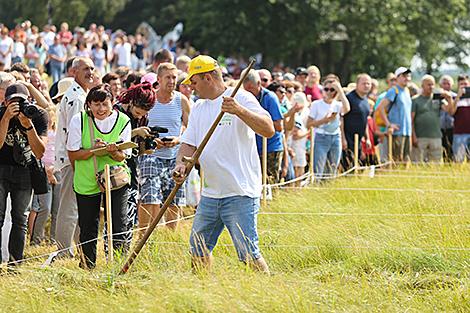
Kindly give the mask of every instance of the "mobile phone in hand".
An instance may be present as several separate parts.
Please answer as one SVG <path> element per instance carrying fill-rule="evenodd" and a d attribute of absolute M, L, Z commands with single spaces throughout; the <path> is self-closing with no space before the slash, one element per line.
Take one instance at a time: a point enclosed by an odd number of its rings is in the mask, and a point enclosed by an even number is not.
<path fill-rule="evenodd" d="M 465 93 L 461 96 L 461 100 L 462 99 L 470 98 L 470 87 L 464 87 Z"/>
<path fill-rule="evenodd" d="M 173 138 L 169 137 L 164 137 L 159 139 L 164 142 L 169 142 L 173 141 Z"/>

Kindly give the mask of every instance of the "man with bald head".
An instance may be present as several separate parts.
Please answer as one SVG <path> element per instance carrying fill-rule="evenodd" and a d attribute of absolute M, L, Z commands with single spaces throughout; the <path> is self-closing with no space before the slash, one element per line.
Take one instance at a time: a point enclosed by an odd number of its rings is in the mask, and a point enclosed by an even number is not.
<path fill-rule="evenodd" d="M 261 80 L 261 85 L 263 88 L 267 88 L 272 82 L 272 76 L 269 70 L 265 69 L 264 69 L 257 70 Z"/>
<path fill-rule="evenodd" d="M 55 145 L 55 171 L 59 172 L 61 188 L 60 201 L 57 215 L 56 238 L 57 244 L 59 249 L 69 249 L 61 255 L 73 256 L 72 241 L 73 236 L 78 234 L 77 226 L 78 220 L 78 210 L 75 195 L 73 189 L 73 169 L 69 160 L 66 145 L 68 130 L 68 126 L 72 117 L 76 114 L 83 110 L 87 93 L 93 85 L 94 79 L 94 65 L 91 59 L 82 57 L 78 57 L 73 60 L 72 66 L 74 74 L 74 81 L 65 93 L 59 105 L 58 112 L 57 131 Z"/>
<path fill-rule="evenodd" d="M 370 112 L 370 109 L 367 97 L 371 88 L 371 77 L 367 74 L 363 73 L 358 75 L 356 81 L 356 88 L 347 94 L 350 105 L 350 111 L 343 116 L 344 122 L 340 125 L 343 127 L 342 136 L 343 155 L 342 160 L 343 168 L 348 169 L 353 165 L 354 149 L 354 135 L 358 134 L 360 140 L 364 140 L 369 147 L 370 145 L 370 138 L 368 138 L 367 125 L 367 119 Z M 361 153 L 361 145 L 359 142 L 359 156 Z"/>

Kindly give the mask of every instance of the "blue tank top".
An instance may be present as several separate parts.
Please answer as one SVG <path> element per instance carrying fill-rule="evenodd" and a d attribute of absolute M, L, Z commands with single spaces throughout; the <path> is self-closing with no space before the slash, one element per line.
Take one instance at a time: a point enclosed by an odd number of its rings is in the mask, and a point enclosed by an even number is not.
<path fill-rule="evenodd" d="M 160 137 L 174 136 L 177 137 L 181 135 L 182 118 L 181 93 L 174 90 L 174 95 L 172 99 L 169 103 L 162 104 L 157 101 L 152 109 L 148 112 L 148 126 L 151 127 L 156 126 L 163 127 L 168 129 L 168 133 L 160 134 Z M 154 155 L 163 159 L 172 159 L 176 157 L 179 148 L 179 144 L 171 148 L 162 148 L 154 151 Z"/>

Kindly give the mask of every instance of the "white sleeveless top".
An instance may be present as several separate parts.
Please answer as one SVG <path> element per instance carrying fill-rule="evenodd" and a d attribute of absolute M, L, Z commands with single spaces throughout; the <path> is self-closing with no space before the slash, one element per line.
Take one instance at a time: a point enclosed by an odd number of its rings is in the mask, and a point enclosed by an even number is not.
<path fill-rule="evenodd" d="M 148 126 L 151 127 L 156 126 L 163 127 L 168 129 L 168 133 L 164 133 L 160 134 L 160 137 L 175 136 L 180 136 L 182 124 L 182 117 L 181 94 L 180 92 L 174 91 L 174 95 L 171 101 L 168 103 L 163 104 L 157 101 L 152 109 L 148 112 Z M 179 144 L 171 148 L 162 148 L 154 151 L 153 155 L 163 159 L 175 159 L 179 148 Z"/>

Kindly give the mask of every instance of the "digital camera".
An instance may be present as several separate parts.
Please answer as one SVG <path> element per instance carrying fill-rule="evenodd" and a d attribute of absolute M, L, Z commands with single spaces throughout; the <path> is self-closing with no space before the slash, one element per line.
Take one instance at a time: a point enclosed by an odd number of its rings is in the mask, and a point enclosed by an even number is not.
<path fill-rule="evenodd" d="M 35 117 L 38 114 L 39 110 L 34 104 L 32 104 L 27 100 L 20 100 L 19 103 L 19 108 L 20 112 L 24 114 L 26 117 L 31 118 Z"/>
<path fill-rule="evenodd" d="M 160 137 L 160 133 L 168 133 L 168 129 L 161 127 L 155 126 L 153 127 L 149 127 L 150 129 L 150 136 L 143 138 L 144 148 L 144 150 L 154 150 L 157 148 L 157 144 L 155 141 L 155 139 Z"/>

